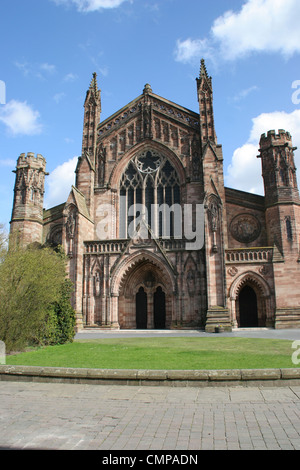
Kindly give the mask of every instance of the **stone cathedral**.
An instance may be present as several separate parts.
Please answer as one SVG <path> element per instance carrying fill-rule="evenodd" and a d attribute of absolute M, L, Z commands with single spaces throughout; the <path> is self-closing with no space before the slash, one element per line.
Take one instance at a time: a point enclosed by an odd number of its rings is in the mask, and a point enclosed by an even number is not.
<path fill-rule="evenodd" d="M 199 328 L 211 333 L 220 325 L 225 331 L 248 327 L 300 328 L 300 204 L 291 134 L 284 130 L 271 130 L 261 136 L 258 152 L 261 161 L 265 192 L 262 196 L 224 187 L 222 147 L 217 141 L 214 118 L 212 80 L 202 59 L 200 73 L 196 86 L 199 114 L 154 93 L 147 83 L 142 94 L 101 123 L 101 94 L 94 74 L 85 98 L 84 107 L 82 150 L 76 168 L 76 180 L 65 203 L 47 210 L 43 209 L 44 182 L 46 175 L 46 161 L 40 154 L 21 154 L 17 161 L 11 231 L 17 233 L 21 242 L 62 245 L 68 257 L 68 274 L 74 285 L 72 302 L 77 314 L 77 326 L 119 329 L 168 329 Z"/>

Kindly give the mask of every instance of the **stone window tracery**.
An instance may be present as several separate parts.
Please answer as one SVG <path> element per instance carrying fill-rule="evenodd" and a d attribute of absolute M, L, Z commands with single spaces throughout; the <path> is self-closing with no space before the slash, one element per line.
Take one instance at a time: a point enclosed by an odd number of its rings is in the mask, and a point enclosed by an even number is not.
<path fill-rule="evenodd" d="M 129 214 L 129 208 L 138 204 L 143 206 L 146 210 L 146 222 L 153 231 L 161 237 L 165 235 L 174 236 L 174 215 L 172 211 L 166 211 L 164 218 L 161 210 L 157 213 L 153 209 L 153 205 L 161 206 L 164 204 L 170 208 L 174 205 L 180 205 L 180 184 L 178 174 L 167 158 L 155 151 L 146 150 L 142 153 L 134 157 L 129 163 L 120 180 L 120 195 L 122 199 L 120 206 L 120 238 L 127 238 L 128 235 L 127 230 L 130 224 L 136 217 Z M 133 211 L 139 218 L 139 213 Z M 167 216 L 169 220 L 165 220 Z"/>

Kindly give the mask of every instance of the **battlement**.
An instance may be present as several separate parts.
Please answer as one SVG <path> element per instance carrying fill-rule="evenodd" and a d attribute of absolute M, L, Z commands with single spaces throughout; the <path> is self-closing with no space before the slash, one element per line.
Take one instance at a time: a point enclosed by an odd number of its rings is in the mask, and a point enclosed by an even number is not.
<path fill-rule="evenodd" d="M 17 168 L 25 167 L 29 167 L 37 169 L 40 169 L 45 171 L 46 167 L 46 161 L 44 157 L 40 154 L 35 155 L 33 152 L 28 152 L 27 155 L 24 153 L 20 154 L 20 155 L 17 161 Z"/>
<path fill-rule="evenodd" d="M 260 148 L 263 149 L 267 148 L 271 146 L 284 146 L 288 144 L 292 144 L 292 137 L 290 133 L 282 129 L 279 129 L 277 134 L 275 130 L 270 130 L 266 135 L 265 133 L 261 135 L 260 144 Z"/>

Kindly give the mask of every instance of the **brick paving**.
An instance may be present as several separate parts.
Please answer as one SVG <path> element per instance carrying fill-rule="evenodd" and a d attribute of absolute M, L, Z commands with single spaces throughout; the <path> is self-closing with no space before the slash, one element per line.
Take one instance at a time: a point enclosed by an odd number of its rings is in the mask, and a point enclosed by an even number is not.
<path fill-rule="evenodd" d="M 300 450 L 300 386 L 278 387 L 208 387 L 200 388 L 192 387 L 126 386 L 20 382 L 0 382 L 0 448 L 7 449 L 116 450 L 164 450 L 180 451 L 215 450 Z"/>

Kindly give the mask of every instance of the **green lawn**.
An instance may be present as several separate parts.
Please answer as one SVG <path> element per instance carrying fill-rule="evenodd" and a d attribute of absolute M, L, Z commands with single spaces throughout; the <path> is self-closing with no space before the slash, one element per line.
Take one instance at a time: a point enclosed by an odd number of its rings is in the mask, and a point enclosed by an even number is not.
<path fill-rule="evenodd" d="M 293 351 L 291 347 L 293 341 L 279 340 L 232 338 L 145 338 L 86 340 L 77 340 L 69 344 L 58 346 L 53 346 L 37 349 L 23 353 L 7 356 L 6 365 L 24 365 L 79 368 L 126 369 L 154 369 L 191 370 L 208 369 L 291 368 L 295 367 L 292 362 L 291 358 Z"/>

